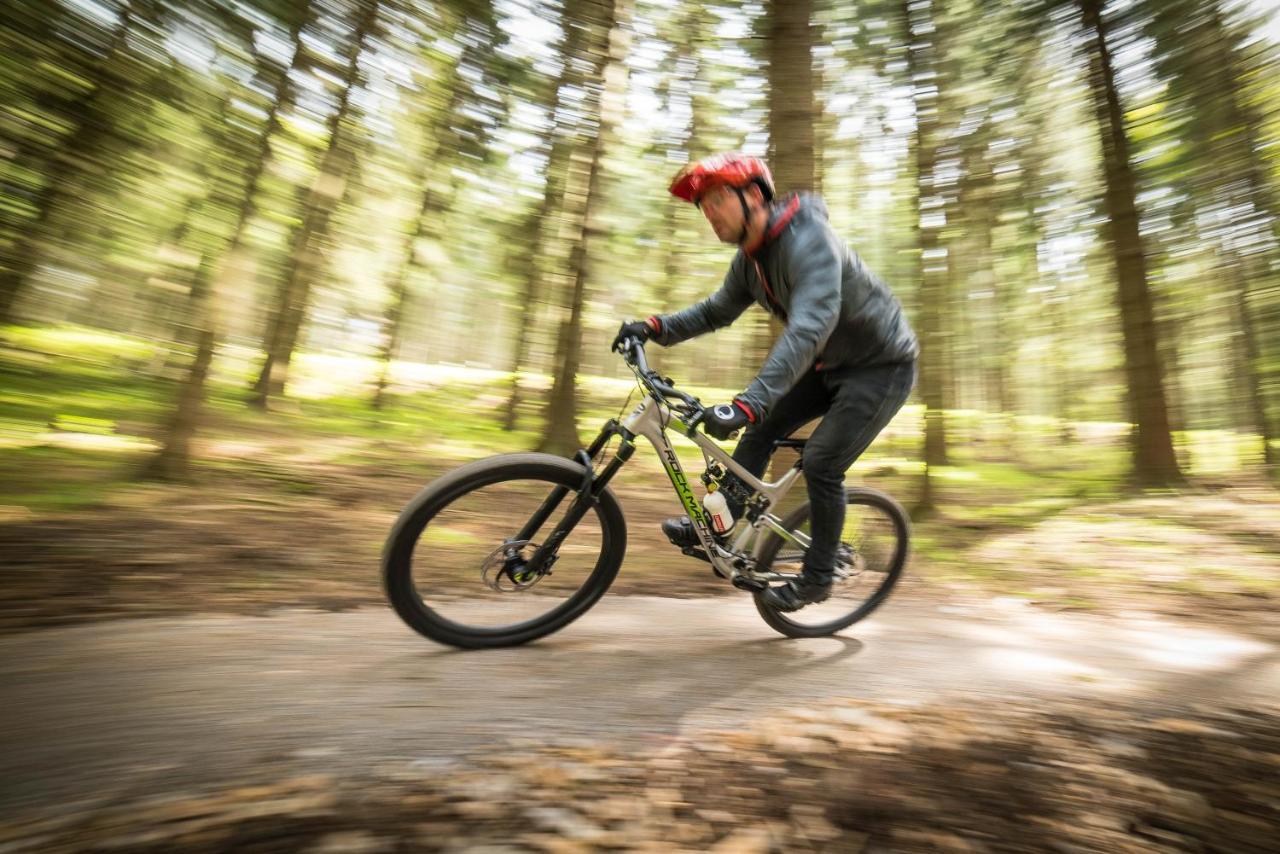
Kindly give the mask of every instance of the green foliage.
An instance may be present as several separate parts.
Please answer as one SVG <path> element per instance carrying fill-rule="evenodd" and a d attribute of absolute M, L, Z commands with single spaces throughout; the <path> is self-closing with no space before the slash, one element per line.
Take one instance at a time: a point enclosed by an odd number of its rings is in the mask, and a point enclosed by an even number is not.
<path fill-rule="evenodd" d="M 190 374 L 200 333 L 212 329 L 221 348 L 208 398 L 210 429 L 245 418 L 262 429 L 298 418 L 325 435 L 406 441 L 428 434 L 458 451 L 525 446 L 538 431 L 540 379 L 554 374 L 580 239 L 590 132 L 593 44 L 583 26 L 606 11 L 597 0 L 497 2 L 110 0 L 95 4 L 34 0 L 6 11 L 0 29 L 0 316 L 34 324 L 6 331 L 5 435 L 37 429 L 80 434 L 141 422 L 159 430 Z M 937 300 L 948 427 L 960 455 L 938 479 L 1005 476 L 970 466 L 963 449 L 1008 431 L 1030 447 L 1049 446 L 1065 424 L 1126 422 L 1132 395 L 1099 203 L 1107 189 L 1076 2 L 935 2 L 915 10 L 931 32 L 907 33 L 902 2 L 863 0 L 857 4 L 814 3 L 818 173 L 834 227 L 919 317 L 921 263 L 942 265 L 946 281 Z M 1212 477 L 1256 466 L 1280 439 L 1280 331 L 1276 49 L 1254 15 L 1239 4 L 1141 0 L 1106 20 L 1131 156 L 1176 445 L 1190 471 Z M 733 250 L 716 246 L 697 210 L 668 201 L 665 181 L 687 157 L 725 148 L 769 149 L 769 6 L 715 0 L 639 1 L 626 21 L 627 106 L 605 148 L 581 307 L 580 426 L 585 434 L 607 408 L 602 382 L 626 376 L 606 345 L 620 319 L 683 307 L 713 291 Z M 760 359 L 764 315 L 751 311 L 733 328 L 660 354 L 663 371 L 727 397 L 751 380 Z M 290 397 L 279 413 L 241 413 L 275 318 L 296 311 Z M 907 42 L 928 36 L 939 89 L 932 174 L 920 176 Z M 465 384 L 455 398 L 405 385 L 397 374 L 423 362 Z M 502 430 L 514 363 L 530 383 L 513 433 Z M 919 207 L 945 220 L 929 259 L 918 246 Z M 369 410 L 370 383 L 392 359 L 391 408 Z M 918 467 L 914 433 L 885 437 L 887 455 Z M 1065 456 L 1089 445 L 1078 436 L 1063 439 Z M 292 301 L 281 290 L 301 268 Z"/>

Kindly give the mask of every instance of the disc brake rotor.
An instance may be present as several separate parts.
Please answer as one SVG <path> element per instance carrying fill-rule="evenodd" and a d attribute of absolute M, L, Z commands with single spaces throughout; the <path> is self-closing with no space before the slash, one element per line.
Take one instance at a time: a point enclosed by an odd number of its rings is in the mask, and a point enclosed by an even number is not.
<path fill-rule="evenodd" d="M 498 592 L 517 592 L 528 589 L 544 577 L 545 572 L 532 572 L 527 570 L 527 559 L 521 554 L 527 547 L 535 554 L 540 545 L 528 540 L 515 540 L 502 544 L 487 556 L 481 566 L 482 579 L 486 586 Z"/>

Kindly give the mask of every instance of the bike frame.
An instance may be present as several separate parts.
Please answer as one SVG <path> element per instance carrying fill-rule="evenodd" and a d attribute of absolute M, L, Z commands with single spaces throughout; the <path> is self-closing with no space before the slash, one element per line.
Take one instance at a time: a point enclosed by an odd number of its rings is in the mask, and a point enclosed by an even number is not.
<path fill-rule="evenodd" d="M 750 547 L 755 555 L 763 539 L 760 535 L 767 529 L 803 548 L 808 548 L 810 540 L 804 533 L 788 531 L 769 508 L 778 504 L 788 493 L 800 476 L 800 466 L 794 466 L 775 482 L 765 482 L 751 474 L 693 424 L 672 412 L 665 402 L 654 396 L 647 396 L 617 428 L 626 439 L 641 435 L 653 445 L 711 563 L 730 581 L 745 573 L 758 580 L 791 577 L 784 574 L 757 574 L 750 568 L 738 565 Z M 730 550 L 721 546 L 711 528 L 704 510 L 689 484 L 679 460 L 667 436 L 666 429 L 674 418 L 685 427 L 684 434 L 699 447 L 707 461 L 715 460 L 753 491 L 765 497 L 764 509 L 753 522 L 740 521 L 741 529 L 734 538 Z"/>
<path fill-rule="evenodd" d="M 801 472 L 799 462 L 776 482 L 765 482 L 751 474 L 697 428 L 705 410 L 697 400 L 677 390 L 646 367 L 642 342 L 633 339 L 629 344 L 629 364 L 645 392 L 645 397 L 624 421 L 609 420 L 588 449 L 578 451 L 574 458 L 584 466 L 584 480 L 572 505 L 542 545 L 538 547 L 526 565 L 529 572 L 549 572 L 565 537 L 590 509 L 617 471 L 634 454 L 636 437 L 644 436 L 654 447 L 693 526 L 708 561 L 735 586 L 742 586 L 741 577 L 755 590 L 763 582 L 793 578 L 794 573 L 756 572 L 754 564 L 764 538 L 760 534 L 768 530 L 806 550 L 812 541 L 805 533 L 788 531 L 770 508 L 778 504 L 794 485 Z M 743 526 L 728 549 L 722 546 L 710 526 L 704 509 L 691 488 L 665 430 L 675 420 L 683 427 L 682 432 L 700 448 L 707 462 L 716 461 L 750 488 L 757 498 L 749 521 L 738 523 Z M 506 542 L 528 542 L 572 490 L 558 485 L 518 533 Z M 614 435 L 623 439 L 613 459 L 598 474 L 594 471 L 595 459 Z M 678 412 L 667 402 L 667 396 L 681 400 L 685 407 Z"/>

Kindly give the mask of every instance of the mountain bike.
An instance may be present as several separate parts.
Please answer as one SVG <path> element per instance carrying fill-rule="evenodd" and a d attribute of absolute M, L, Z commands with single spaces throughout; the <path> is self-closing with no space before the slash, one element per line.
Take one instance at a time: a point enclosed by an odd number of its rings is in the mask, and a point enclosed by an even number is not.
<path fill-rule="evenodd" d="M 685 554 L 710 563 L 714 573 L 736 588 L 753 594 L 759 614 L 770 627 L 791 638 L 818 637 L 838 632 L 867 616 L 887 598 L 902 573 L 908 552 L 909 521 L 901 506 L 886 494 L 864 487 L 846 488 L 847 508 L 831 598 L 789 614 L 773 609 L 761 595 L 766 588 L 797 577 L 809 540 L 807 502 L 780 518 L 775 512 L 803 472 L 803 454 L 775 483 L 755 478 L 698 428 L 706 410 L 700 402 L 649 368 L 641 340 L 628 338 L 619 349 L 636 378 L 643 399 L 624 419 L 609 419 L 590 446 L 569 458 L 536 452 L 499 455 L 466 464 L 429 484 L 404 508 L 389 536 L 382 558 L 385 590 L 395 611 L 410 627 L 430 639 L 460 648 L 492 648 L 522 644 L 555 632 L 583 615 L 601 598 L 617 575 L 626 550 L 626 521 L 610 482 L 634 452 L 640 436 L 652 443 L 700 543 L 682 548 Z M 676 429 L 700 448 L 706 467 L 701 479 L 708 490 L 723 489 L 744 507 L 742 516 L 728 532 L 717 532 L 690 484 L 667 434 Z M 803 451 L 804 440 L 782 438 L 775 446 Z"/>

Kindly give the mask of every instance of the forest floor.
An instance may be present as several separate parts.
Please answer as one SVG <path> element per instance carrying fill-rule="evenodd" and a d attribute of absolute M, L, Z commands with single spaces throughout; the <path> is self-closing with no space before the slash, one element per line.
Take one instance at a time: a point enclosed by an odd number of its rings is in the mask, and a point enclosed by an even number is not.
<path fill-rule="evenodd" d="M 88 508 L 14 513 L 0 525 L 0 632 L 124 616 L 209 612 L 262 613 L 275 607 L 302 606 L 338 610 L 384 602 L 379 572 L 379 550 L 399 510 L 434 472 L 411 472 L 367 460 L 359 464 L 326 465 L 255 456 L 251 459 L 225 459 L 209 466 L 198 485 L 134 484 L 113 490 Z M 1236 486 L 1081 503 L 1038 518 L 1002 519 L 966 517 L 965 495 L 956 491 L 937 516 L 915 525 L 915 550 L 903 581 L 925 595 L 957 601 L 1000 595 L 1024 598 L 1039 608 L 1117 613 L 1134 607 L 1180 618 L 1243 625 L 1259 635 L 1280 639 L 1280 492 L 1260 486 Z M 706 564 L 683 556 L 658 532 L 659 521 L 677 510 L 676 499 L 659 472 L 636 469 L 616 482 L 629 524 L 626 559 L 609 595 L 650 594 L 680 597 L 740 594 L 714 576 Z M 1000 500 L 990 487 L 972 496 L 987 511 Z M 898 476 L 869 476 L 861 481 L 893 490 Z"/>
<path fill-rule="evenodd" d="M 409 693 L 385 698 L 391 723 L 436 716 L 463 696 L 484 707 L 489 679 L 506 692 L 492 708 L 509 709 L 630 660 L 604 688 L 621 706 L 579 710 L 593 722 L 551 738 L 540 730 L 518 740 L 519 710 L 490 750 L 418 749 L 403 732 L 380 763 L 338 762 L 324 745 L 289 745 L 306 762 L 272 762 L 282 746 L 265 743 L 251 761 L 168 789 L 122 786 L 19 814 L 0 826 L 3 850 L 631 850 L 1065 851 L 1271 850 L 1280 822 L 1275 646 L 1280 639 L 1280 490 L 1235 466 L 1241 450 L 1229 433 L 1181 436 L 1192 480 L 1181 492 L 1131 493 L 1118 486 L 1123 452 L 1105 425 L 1063 426 L 1032 421 L 997 425 L 957 412 L 953 465 L 937 469 L 940 511 L 916 524 L 908 573 L 884 613 L 846 633 L 840 656 L 867 645 L 850 672 L 816 671 L 828 689 L 796 693 L 785 671 L 838 641 L 742 643 L 769 635 L 745 598 L 664 541 L 657 524 L 679 507 L 650 449 L 644 446 L 614 483 L 628 520 L 628 556 L 600 611 L 617 613 L 584 639 L 537 643 L 559 663 L 495 676 L 492 656 L 473 681 L 449 681 L 481 664 L 477 658 L 419 660 L 409 648 L 445 652 L 410 635 L 386 611 L 377 566 L 382 543 L 401 506 L 430 479 L 471 458 L 532 446 L 533 427 L 510 433 L 499 428 L 506 379 L 458 369 L 405 382 L 393 408 L 376 414 L 358 396 L 301 396 L 282 411 L 258 414 L 243 408 L 243 367 L 221 366 L 191 483 L 146 483 L 131 476 L 151 448 L 172 386 L 156 379 L 157 353 L 72 329 L 55 335 L 11 331 L 0 350 L 0 635 L 10 700 L 4 752 L 13 761 L 0 800 L 30 800 L 37 778 L 68 782 L 96 739 L 134 739 L 122 710 L 172 693 L 155 732 L 185 732 L 173 726 L 227 665 L 199 657 L 206 647 L 243 657 L 242 670 L 202 726 L 247 730 L 290 733 L 303 711 L 256 704 L 233 687 L 263 677 L 275 692 L 291 672 L 323 686 L 325 670 L 371 667 L 368 685 L 306 700 L 306 714 L 327 718 L 335 699 L 400 685 Z M 911 502 L 919 477 L 911 457 L 918 417 L 908 410 L 854 469 L 854 478 Z M 143 740 L 98 770 L 107 779 L 131 762 L 155 780 L 209 765 L 210 752 L 172 762 Z M 731 626 L 691 615 L 674 645 L 657 643 L 672 627 L 635 623 L 655 602 L 736 615 Z M 584 437 L 623 403 L 627 384 L 599 379 L 585 383 Z M 306 660 L 267 661 L 293 614 L 326 621 L 297 636 Z M 452 718 L 451 742 L 480 742 L 493 725 L 482 709 Z M 910 680 L 896 681 L 893 628 L 915 650 Z M 1162 677 L 1112 674 L 1117 654 L 1137 656 Z M 1218 672 L 1197 656 L 1230 658 L 1231 680 L 1160 681 Z M 112 680 L 113 659 L 84 665 L 123 646 L 142 651 Z M 333 361 L 301 359 L 300 381 L 336 373 Z M 1020 681 L 982 684 L 983 673 L 1010 674 L 1033 658 L 1037 666 Z M 84 715 L 46 733 L 20 733 L 77 707 Z M 376 724 L 340 713 L 331 727 L 363 735 Z M 82 758 L 51 765 L 38 749 L 47 741 Z M 1063 669 L 1073 646 L 1093 643 L 1093 658 Z M 208 620 L 244 621 L 243 615 L 272 615 L 268 621 L 231 622 L 207 640 Z M 956 668 L 957 650 L 973 647 L 988 657 Z M 677 445 L 688 470 L 699 472 L 696 448 Z M 366 643 L 386 654 L 373 663 L 354 660 Z M 172 649 L 166 670 L 150 651 Z M 182 738 L 203 742 L 199 726 Z"/>

